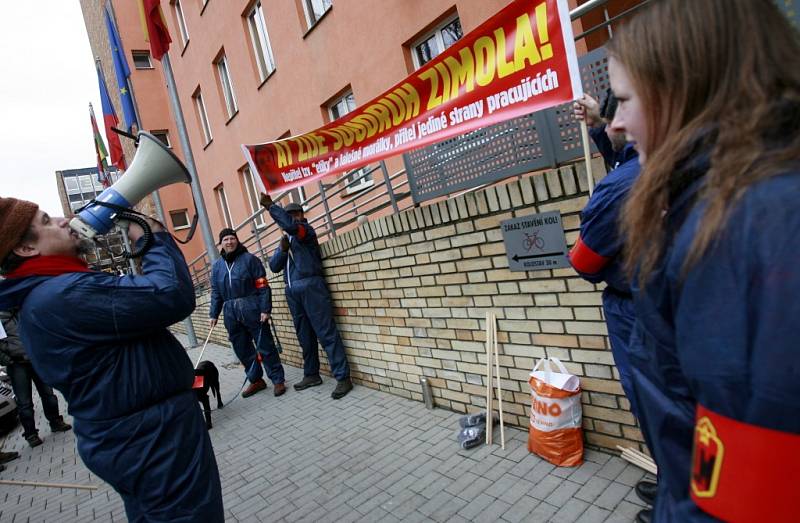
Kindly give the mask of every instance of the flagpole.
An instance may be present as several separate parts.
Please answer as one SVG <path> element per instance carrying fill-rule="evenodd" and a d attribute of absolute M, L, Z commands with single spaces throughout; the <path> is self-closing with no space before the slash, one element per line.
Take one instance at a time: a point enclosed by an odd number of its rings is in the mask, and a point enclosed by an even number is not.
<path fill-rule="evenodd" d="M 166 224 L 166 220 L 162 204 L 158 190 L 156 190 L 151 193 L 158 218 L 162 223 Z M 141 127 L 141 114 L 140 114 L 130 78 L 126 78 L 126 83 L 131 99 L 136 120 Z M 114 25 L 118 27 L 116 16 L 112 1 L 106 2 L 106 6 L 111 16 Z M 119 34 L 120 42 L 123 36 Z"/>
<path fill-rule="evenodd" d="M 202 232 L 207 252 L 210 262 L 216 261 L 219 257 L 208 218 L 205 204 L 195 164 L 183 114 L 179 99 L 168 53 L 165 53 L 161 59 L 162 67 L 167 84 L 167 88 L 174 115 L 179 137 L 184 154 L 186 166 L 192 178 L 191 187 L 195 202 L 200 228 Z"/>

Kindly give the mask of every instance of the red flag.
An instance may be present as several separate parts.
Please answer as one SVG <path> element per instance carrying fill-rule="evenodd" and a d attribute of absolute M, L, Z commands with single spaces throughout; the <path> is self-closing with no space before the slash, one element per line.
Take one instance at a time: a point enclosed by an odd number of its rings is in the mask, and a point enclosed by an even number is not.
<path fill-rule="evenodd" d="M 145 36 L 145 40 L 150 42 L 151 53 L 152 57 L 158 60 L 168 51 L 171 40 L 167 26 L 160 5 L 160 0 L 139 0 L 140 15 L 142 19 L 142 25 Z"/>
<path fill-rule="evenodd" d="M 111 161 L 112 164 L 123 170 L 127 168 L 124 156 L 124 154 L 119 135 L 111 129 L 118 126 L 118 120 L 106 86 L 105 79 L 99 64 L 97 64 L 98 79 L 104 119 L 105 132 L 109 145 Z"/>

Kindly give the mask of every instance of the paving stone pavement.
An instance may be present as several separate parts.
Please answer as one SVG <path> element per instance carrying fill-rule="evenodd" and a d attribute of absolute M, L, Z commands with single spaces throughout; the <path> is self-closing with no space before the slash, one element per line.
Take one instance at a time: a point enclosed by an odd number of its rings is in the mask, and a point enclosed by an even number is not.
<path fill-rule="evenodd" d="M 527 432 L 507 427 L 505 451 L 498 445 L 461 451 L 456 441 L 459 414 L 439 409 L 426 410 L 423 404 L 357 385 L 345 399 L 334 401 L 329 397 L 336 380 L 324 376 L 324 385 L 296 393 L 290 386 L 302 378 L 302 369 L 286 366 L 288 392 L 281 398 L 272 397 L 272 388 L 246 399 L 235 399 L 245 376 L 231 349 L 209 344 L 204 356 L 219 367 L 225 409 L 213 412 L 211 435 L 221 475 L 226 520 L 233 522 L 288 521 L 319 522 L 467 521 L 540 522 L 631 522 L 642 506 L 632 489 L 645 473 L 615 456 L 587 449 L 583 466 L 576 468 L 558 468 L 526 451 Z M 109 486 L 86 469 L 77 454 L 73 433 L 51 434 L 36 397 L 35 404 L 43 445 L 30 450 L 17 427 L 3 442 L 3 451 L 17 450 L 22 457 L 6 465 L 0 479 L 96 485 L 97 491 L 0 485 L 0 522 L 41 522 L 125 521 L 123 502 Z M 199 355 L 198 348 L 187 351 L 194 362 Z"/>

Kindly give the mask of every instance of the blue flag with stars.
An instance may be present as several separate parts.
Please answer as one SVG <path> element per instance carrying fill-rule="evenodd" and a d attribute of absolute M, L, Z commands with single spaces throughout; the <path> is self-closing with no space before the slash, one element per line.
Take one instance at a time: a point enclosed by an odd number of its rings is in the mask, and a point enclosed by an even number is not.
<path fill-rule="evenodd" d="M 133 103 L 132 95 L 129 90 L 128 79 L 130 76 L 130 70 L 125 56 L 125 52 L 120 40 L 119 35 L 108 10 L 109 9 L 105 9 L 105 19 L 113 62 L 115 70 L 126 130 L 130 133 L 133 126 L 139 127 Z"/>

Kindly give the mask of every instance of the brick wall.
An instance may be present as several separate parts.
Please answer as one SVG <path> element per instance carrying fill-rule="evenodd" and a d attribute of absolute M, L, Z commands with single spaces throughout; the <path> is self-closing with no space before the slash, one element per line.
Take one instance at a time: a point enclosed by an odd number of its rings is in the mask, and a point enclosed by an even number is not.
<path fill-rule="evenodd" d="M 642 439 L 619 383 L 609 346 L 601 304 L 601 287 L 584 281 L 571 269 L 518 272 L 509 272 L 499 223 L 504 219 L 560 209 L 569 245 L 576 240 L 580 211 L 587 202 L 586 177 L 581 164 L 529 176 L 379 219 L 327 241 L 322 247 L 327 280 L 336 306 L 335 312 L 356 383 L 422 401 L 419 376 L 429 377 L 437 407 L 469 413 L 485 407 L 485 313 L 490 310 L 496 311 L 504 408 L 507 423 L 527 428 L 530 399 L 528 376 L 537 359 L 546 355 L 559 357 L 571 372 L 581 376 L 585 436 L 588 444 L 614 449 L 617 444 L 639 447 Z M 291 365 L 303 366 L 283 292 L 283 277 L 271 276 L 275 317 L 284 351 L 282 358 Z M 207 333 L 208 296 L 202 298 L 195 314 L 195 328 L 202 339 Z M 227 342 L 223 328 L 214 333 L 215 341 Z"/>

